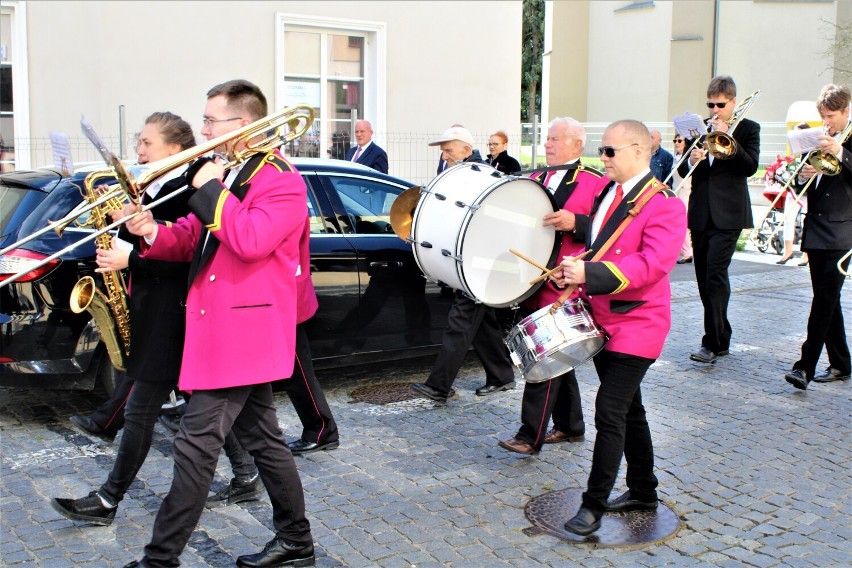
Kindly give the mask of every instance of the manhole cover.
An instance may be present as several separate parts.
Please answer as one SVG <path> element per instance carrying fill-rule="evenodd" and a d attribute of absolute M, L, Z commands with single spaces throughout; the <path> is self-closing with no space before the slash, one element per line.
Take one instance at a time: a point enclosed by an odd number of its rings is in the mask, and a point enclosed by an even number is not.
<path fill-rule="evenodd" d="M 411 389 L 411 383 L 384 383 L 386 384 L 364 385 L 353 390 L 350 403 L 386 404 L 416 399 L 422 397 Z"/>
<path fill-rule="evenodd" d="M 534 526 L 524 529 L 524 533 L 530 536 L 547 533 L 578 544 L 587 544 L 603 547 L 634 547 L 661 542 L 675 535 L 680 527 L 680 522 L 675 513 L 661 502 L 656 511 L 634 511 L 623 513 L 605 513 L 602 519 L 601 529 L 585 537 L 565 531 L 564 525 L 578 510 L 582 500 L 582 489 L 566 489 L 548 493 L 531 499 L 524 508 L 525 516 Z"/>

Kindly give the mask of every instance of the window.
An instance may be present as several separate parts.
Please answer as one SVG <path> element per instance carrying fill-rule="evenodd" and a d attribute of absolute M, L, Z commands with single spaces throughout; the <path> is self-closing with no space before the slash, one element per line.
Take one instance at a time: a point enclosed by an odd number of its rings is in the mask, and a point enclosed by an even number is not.
<path fill-rule="evenodd" d="M 322 18 L 309 18 L 279 14 L 276 66 L 278 70 L 276 102 L 279 109 L 298 104 L 307 104 L 315 109 L 316 116 L 312 131 L 290 144 L 284 151 L 291 156 L 342 158 L 354 138 L 351 128 L 353 110 L 358 117 L 370 120 L 375 124 L 384 124 L 384 74 L 376 71 L 384 66 L 384 24 L 364 22 L 351 22 Z"/>
<path fill-rule="evenodd" d="M 390 208 L 397 197 L 405 188 L 393 186 L 370 180 L 361 178 L 337 176 L 328 176 L 328 180 L 332 183 L 350 219 L 341 219 L 342 224 L 349 225 L 343 229 L 345 233 L 363 234 L 394 234 L 390 222 Z"/>
<path fill-rule="evenodd" d="M 30 156 L 17 147 L 16 141 L 27 140 L 29 136 L 28 119 L 28 81 L 26 59 L 26 2 L 6 0 L 0 8 L 0 172 L 29 168 Z"/>

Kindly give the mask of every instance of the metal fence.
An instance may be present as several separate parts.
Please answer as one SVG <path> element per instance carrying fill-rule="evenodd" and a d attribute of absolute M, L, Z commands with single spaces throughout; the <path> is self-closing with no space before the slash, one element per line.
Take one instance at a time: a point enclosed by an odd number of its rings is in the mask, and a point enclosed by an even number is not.
<path fill-rule="evenodd" d="M 375 132 L 373 139 L 389 153 L 390 174 L 418 184 L 426 184 L 435 176 L 440 155 L 439 148 L 427 145 L 441 134 L 441 130 L 432 132 Z M 787 154 L 786 137 L 786 123 L 781 122 L 761 123 L 761 145 L 760 168 L 774 162 L 778 154 L 783 155 Z M 50 138 L 15 139 L 14 155 L 29 155 L 34 168 L 54 164 Z M 508 153 L 519 160 L 525 169 L 532 166 L 531 123 L 519 124 L 514 132 L 506 131 L 509 138 Z M 101 161 L 100 155 L 91 143 L 82 136 L 68 138 L 74 165 Z M 593 164 L 599 162 L 596 150 L 600 145 L 602 134 L 608 123 L 586 123 L 587 139 L 585 155 Z M 292 155 L 319 157 L 320 147 L 316 135 L 308 133 L 306 140 L 285 148 L 285 153 Z M 671 151 L 674 132 L 672 123 L 646 123 L 649 128 L 660 130 L 664 148 Z M 476 147 L 484 158 L 487 153 L 487 141 L 492 132 L 472 132 Z M 120 147 L 119 137 L 104 137 L 105 144 L 117 153 Z M 128 136 L 125 147 L 130 149 L 128 159 L 135 158 L 134 148 L 137 134 Z M 340 154 L 340 147 L 331 147 L 326 152 L 325 158 Z M 539 163 L 544 164 L 544 147 L 539 143 L 537 154 Z M 539 125 L 540 137 L 546 136 L 547 124 Z M 5 171 L 13 169 L 14 164 L 8 161 L 2 165 Z"/>

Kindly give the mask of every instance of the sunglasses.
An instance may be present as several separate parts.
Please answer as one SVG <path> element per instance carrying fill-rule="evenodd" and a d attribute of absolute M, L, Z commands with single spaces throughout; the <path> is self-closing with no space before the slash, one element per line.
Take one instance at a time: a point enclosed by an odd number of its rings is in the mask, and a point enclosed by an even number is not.
<path fill-rule="evenodd" d="M 707 108 L 713 109 L 712 108 L 716 107 L 721 109 L 726 107 L 728 103 L 729 102 L 707 102 L 706 104 Z"/>
<path fill-rule="evenodd" d="M 598 152 L 599 156 L 605 155 L 609 158 L 613 158 L 616 151 L 632 146 L 638 146 L 638 143 L 631 143 L 619 147 L 607 146 L 603 146 L 598 148 Z"/>
<path fill-rule="evenodd" d="M 684 142 L 684 139 L 680 138 L 676 138 L 672 140 L 674 141 L 672 142 L 676 143 L 680 143 Z"/>

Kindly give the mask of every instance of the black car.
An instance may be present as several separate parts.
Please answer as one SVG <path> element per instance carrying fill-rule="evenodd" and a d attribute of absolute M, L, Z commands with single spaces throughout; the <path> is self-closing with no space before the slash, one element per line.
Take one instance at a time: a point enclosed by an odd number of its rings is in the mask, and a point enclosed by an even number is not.
<path fill-rule="evenodd" d="M 390 225 L 390 208 L 397 195 L 413 184 L 350 162 L 295 157 L 292 161 L 306 179 L 311 230 L 311 272 L 319 300 L 319 312 L 306 324 L 316 368 L 324 368 L 433 353 L 439 344 L 451 301 L 445 290 L 424 278 L 414 259 L 410 245 L 396 236 Z M 94 272 L 94 242 L 80 245 L 39 269 L 29 270 L 34 264 L 91 233 L 92 229 L 71 225 L 59 235 L 52 230 L 0 256 L 0 281 L 25 270 L 27 274 L 0 289 L 0 386 L 89 389 L 99 385 L 108 393 L 113 389 L 115 372 L 98 335 L 96 326 L 89 313 L 75 314 L 68 308 L 72 288 L 82 276 L 93 276 L 100 287 L 104 278 Z M 66 176 L 51 168 L 0 174 L 0 250 L 67 214 L 80 204 L 85 170 Z"/>

